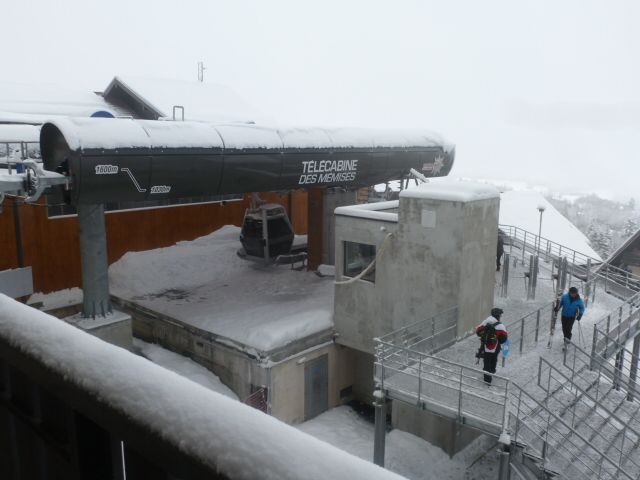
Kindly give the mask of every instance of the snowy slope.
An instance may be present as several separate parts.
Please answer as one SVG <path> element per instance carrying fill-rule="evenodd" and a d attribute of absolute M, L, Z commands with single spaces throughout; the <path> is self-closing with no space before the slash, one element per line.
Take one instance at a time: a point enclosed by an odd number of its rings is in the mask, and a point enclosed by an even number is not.
<path fill-rule="evenodd" d="M 238 227 L 226 226 L 218 231 L 190 242 L 181 242 L 171 247 L 141 252 L 129 252 L 110 267 L 109 272 L 112 291 L 115 295 L 135 301 L 142 305 L 253 349 L 264 352 L 284 346 L 293 341 L 333 327 L 333 278 L 321 278 L 310 272 L 293 271 L 287 266 L 266 266 L 262 263 L 239 258 L 236 253 L 240 245 Z"/>
<path fill-rule="evenodd" d="M 501 197 L 499 218 L 500 224 L 512 225 L 536 234 L 538 233 L 540 216 L 537 206 L 541 205 L 545 207 L 543 215 L 541 236 L 588 256 L 602 261 L 601 257 L 592 249 L 586 236 L 547 201 L 538 191 L 521 191 L 515 190 L 502 193 Z"/>

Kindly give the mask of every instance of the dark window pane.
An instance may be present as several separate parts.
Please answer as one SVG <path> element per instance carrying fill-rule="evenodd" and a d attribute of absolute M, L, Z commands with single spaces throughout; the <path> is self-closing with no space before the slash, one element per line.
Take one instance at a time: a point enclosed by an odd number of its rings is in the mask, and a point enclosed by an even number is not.
<path fill-rule="evenodd" d="M 376 254 L 376 247 L 373 245 L 364 244 L 352 242 L 344 242 L 344 276 L 354 277 L 358 275 L 370 265 L 374 261 Z M 375 282 L 375 265 L 362 279 L 372 282 Z"/>

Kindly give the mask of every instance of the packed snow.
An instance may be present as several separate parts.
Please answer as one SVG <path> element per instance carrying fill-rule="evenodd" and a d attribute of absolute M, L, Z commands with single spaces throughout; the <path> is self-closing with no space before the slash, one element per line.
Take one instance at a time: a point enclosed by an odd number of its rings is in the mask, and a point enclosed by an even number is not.
<path fill-rule="evenodd" d="M 484 184 L 468 182 L 456 181 L 446 179 L 436 182 L 423 183 L 408 189 L 404 190 L 400 193 L 400 198 L 412 198 L 429 199 L 460 202 L 469 202 L 497 198 L 500 196 L 499 192 L 495 187 Z"/>
<path fill-rule="evenodd" d="M 29 142 L 39 142 L 40 132 L 40 127 L 32 125 L 22 125 L 0 124 L 0 143 Z"/>
<path fill-rule="evenodd" d="M 412 480 L 458 480 L 464 478 L 468 480 L 497 478 L 497 464 L 494 459 L 498 444 L 494 438 L 480 437 L 452 458 L 443 451 L 420 438 L 408 433 L 395 429 L 386 434 L 385 467 Z M 298 426 L 303 431 L 352 454 L 369 461 L 373 460 L 374 425 L 359 415 L 349 406 L 341 406 L 326 412 Z"/>
<path fill-rule="evenodd" d="M 305 478 L 309 480 L 330 478 L 359 479 L 397 479 L 401 477 L 349 454 L 283 423 L 259 411 L 206 388 L 134 354 L 105 342 L 47 314 L 15 301 L 4 295 L 0 295 L 0 335 L 13 346 L 38 360 L 104 402 L 125 413 L 134 421 L 145 425 L 162 438 L 230 478 L 245 479 L 263 478 L 276 480 Z"/>
<path fill-rule="evenodd" d="M 65 289 L 45 294 L 41 292 L 35 293 L 30 296 L 28 303 L 31 304 L 43 303 L 41 309 L 47 311 L 63 307 L 81 304 L 83 300 L 83 294 L 82 289 L 75 287 L 69 289 Z"/>
<path fill-rule="evenodd" d="M 273 127 L 245 124 L 214 124 L 190 121 L 178 122 L 161 122 L 150 120 L 98 118 L 63 118 L 50 120 L 63 134 L 71 150 L 90 149 L 144 148 L 175 148 L 179 147 L 196 148 L 254 149 L 315 148 L 331 149 L 336 148 L 357 148 L 365 146 L 369 149 L 376 147 L 389 147 L 405 148 L 405 138 L 402 130 L 395 130 L 339 128 L 328 129 L 316 128 L 311 129 L 285 128 L 277 129 Z M 430 137 L 426 134 L 414 139 L 414 147 L 441 147 L 445 149 L 450 147 L 437 137 Z"/>
<path fill-rule="evenodd" d="M 398 215 L 397 210 L 399 206 L 399 201 L 390 201 L 386 202 L 381 202 L 365 204 L 337 207 L 334 212 L 336 215 L 347 216 L 370 219 L 397 223 L 398 219 Z"/>
<path fill-rule="evenodd" d="M 333 279 L 320 277 L 311 272 L 292 270 L 286 266 L 265 266 L 262 261 L 254 261 L 238 257 L 240 228 L 227 226 L 211 234 L 189 242 L 179 242 L 176 246 L 141 252 L 129 252 L 111 266 L 109 271 L 112 293 L 151 309 L 229 340 L 237 346 L 267 352 L 308 336 L 333 328 Z"/>
<path fill-rule="evenodd" d="M 156 344 L 148 343 L 139 339 L 133 339 L 133 345 L 135 350 L 154 363 L 170 370 L 188 379 L 213 391 L 221 394 L 238 401 L 237 395 L 228 387 L 217 376 L 207 369 L 190 359 L 184 356 L 163 348 Z"/>

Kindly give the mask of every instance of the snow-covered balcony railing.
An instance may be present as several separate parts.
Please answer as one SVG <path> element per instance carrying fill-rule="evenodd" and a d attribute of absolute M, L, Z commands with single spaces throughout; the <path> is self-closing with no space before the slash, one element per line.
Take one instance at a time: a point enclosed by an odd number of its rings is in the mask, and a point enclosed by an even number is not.
<path fill-rule="evenodd" d="M 512 383 L 508 393 L 511 406 L 509 417 L 509 429 L 512 441 L 517 444 L 524 444 L 529 451 L 534 452 L 540 459 L 544 468 L 555 472 L 558 477 L 572 480 L 629 479 L 635 478 L 591 442 L 581 433 L 576 430 L 564 419 L 515 383 Z"/>
<path fill-rule="evenodd" d="M 509 379 L 498 375 L 492 375 L 492 385 L 489 389 L 484 381 L 485 372 L 479 369 L 470 367 L 436 357 L 411 348 L 386 342 L 381 339 L 374 339 L 376 358 L 374 370 L 374 380 L 379 388 L 390 398 L 405 402 L 446 417 L 455 419 L 465 424 L 497 436 L 504 432 L 506 424 L 506 416 L 508 411 L 507 396 L 510 383 Z"/>
<path fill-rule="evenodd" d="M 570 375 L 564 373 L 542 357 L 539 359 L 538 384 L 547 394 L 544 403 L 546 407 L 557 413 L 569 423 L 572 429 L 578 431 L 621 469 L 623 468 L 630 473 L 640 474 L 640 463 L 635 453 L 640 439 L 639 426 L 637 420 L 632 417 L 624 418 L 618 414 L 616 407 L 610 408 L 611 401 L 598 390 L 606 385 L 600 383 L 598 373 L 585 370 L 575 370 L 575 365 Z M 567 432 L 566 437 L 570 436 L 574 432 Z"/>
<path fill-rule="evenodd" d="M 0 478 L 89 478 L 93 480 L 182 478 L 191 480 L 276 478 L 281 479 L 396 479 L 400 477 L 312 437 L 250 407 L 212 391 L 130 352 L 104 342 L 56 318 L 0 295 L 0 418 Z"/>

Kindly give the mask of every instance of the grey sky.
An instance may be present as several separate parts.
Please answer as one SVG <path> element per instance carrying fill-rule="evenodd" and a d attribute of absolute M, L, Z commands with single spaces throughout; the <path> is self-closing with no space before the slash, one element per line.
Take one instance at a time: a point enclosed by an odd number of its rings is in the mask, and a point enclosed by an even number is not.
<path fill-rule="evenodd" d="M 42 1 L 4 0 L 0 8 L 1 79 L 32 83 L 66 83 L 80 88 L 103 89 L 115 73 L 189 79 L 196 79 L 196 61 L 203 60 L 206 65 L 205 80 L 229 85 L 261 110 L 285 124 L 414 127 L 426 127 L 442 133 L 458 146 L 454 174 L 515 179 L 565 188 L 566 192 L 591 190 L 625 196 L 635 194 L 640 168 L 636 144 L 640 125 L 640 32 L 640 1 L 446 1 L 225 1 Z"/>

